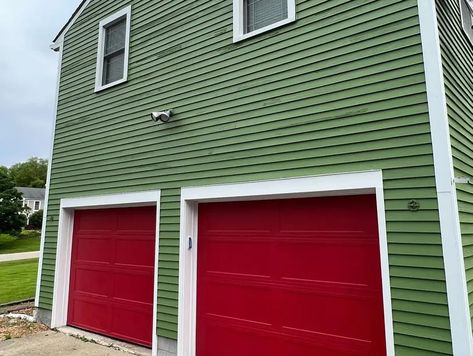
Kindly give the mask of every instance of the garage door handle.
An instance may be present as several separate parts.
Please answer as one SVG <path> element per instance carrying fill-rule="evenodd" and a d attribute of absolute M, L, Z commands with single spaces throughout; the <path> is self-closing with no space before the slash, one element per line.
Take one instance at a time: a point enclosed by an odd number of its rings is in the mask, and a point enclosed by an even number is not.
<path fill-rule="evenodd" d="M 191 237 L 188 237 L 188 250 L 191 250 L 193 245 L 193 242 Z"/>

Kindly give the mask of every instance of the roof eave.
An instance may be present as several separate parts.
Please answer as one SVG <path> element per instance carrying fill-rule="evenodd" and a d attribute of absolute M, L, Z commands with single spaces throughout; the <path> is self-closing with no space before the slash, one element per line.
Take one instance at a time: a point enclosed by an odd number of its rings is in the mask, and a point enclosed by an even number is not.
<path fill-rule="evenodd" d="M 64 37 L 67 32 L 84 10 L 91 0 L 82 0 L 82 1 L 76 9 L 69 19 L 56 36 L 53 40 L 51 46 L 50 44 L 50 48 L 54 51 L 58 52 L 60 47 L 63 43 Z"/>
<path fill-rule="evenodd" d="M 60 40 L 56 41 L 51 44 L 50 44 L 49 48 L 55 52 L 57 52 L 59 51 L 61 46 L 62 46 L 63 40 L 62 36 L 61 36 Z"/>

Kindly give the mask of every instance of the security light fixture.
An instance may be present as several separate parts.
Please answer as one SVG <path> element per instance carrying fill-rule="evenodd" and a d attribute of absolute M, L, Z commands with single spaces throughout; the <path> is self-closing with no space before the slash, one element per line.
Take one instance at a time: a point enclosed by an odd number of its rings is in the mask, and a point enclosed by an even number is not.
<path fill-rule="evenodd" d="M 165 123 L 169 122 L 172 115 L 172 110 L 164 110 L 166 111 L 152 112 L 151 114 L 151 118 L 154 122 L 158 122 L 160 121 L 164 123 Z"/>

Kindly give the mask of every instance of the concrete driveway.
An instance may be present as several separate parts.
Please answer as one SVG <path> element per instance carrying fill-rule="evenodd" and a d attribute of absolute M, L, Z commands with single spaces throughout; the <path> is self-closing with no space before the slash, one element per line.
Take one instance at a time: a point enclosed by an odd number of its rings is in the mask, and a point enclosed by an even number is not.
<path fill-rule="evenodd" d="M 0 356 L 16 356 L 20 355 L 25 356 L 91 356 L 97 355 L 104 356 L 128 356 L 132 354 L 108 347 L 96 344 L 92 342 L 84 341 L 77 338 L 53 331 L 47 331 L 15 339 L 11 339 L 0 342 Z"/>
<path fill-rule="evenodd" d="M 35 251 L 31 252 L 16 253 L 10 254 L 0 254 L 0 262 L 5 262 L 22 260 L 27 259 L 39 258 L 39 251 Z"/>

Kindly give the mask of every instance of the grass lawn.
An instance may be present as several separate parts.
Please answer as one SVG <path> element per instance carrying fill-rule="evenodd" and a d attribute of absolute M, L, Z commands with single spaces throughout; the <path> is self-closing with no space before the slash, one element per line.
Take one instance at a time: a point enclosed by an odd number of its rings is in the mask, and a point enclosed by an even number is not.
<path fill-rule="evenodd" d="M 17 237 L 12 236 L 7 234 L 0 234 L 0 254 L 5 254 L 14 253 L 35 251 L 39 251 L 40 247 L 40 233 L 35 231 L 24 231 Z"/>
<path fill-rule="evenodd" d="M 9 262 L 4 262 L 0 263 L 0 304 L 4 304 L 10 302 L 33 298 L 35 294 L 38 263 L 38 259 L 32 259 L 28 260 L 25 260 Z"/>

